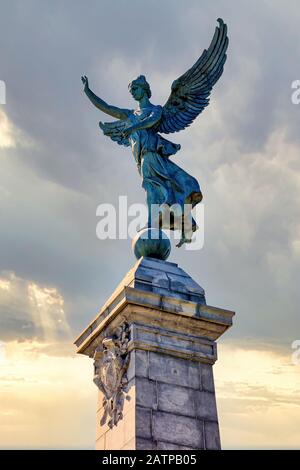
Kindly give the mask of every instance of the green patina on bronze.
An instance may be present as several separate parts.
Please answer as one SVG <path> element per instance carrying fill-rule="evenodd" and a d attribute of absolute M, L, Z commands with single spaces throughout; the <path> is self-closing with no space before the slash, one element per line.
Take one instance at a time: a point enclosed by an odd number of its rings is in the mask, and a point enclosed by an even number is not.
<path fill-rule="evenodd" d="M 190 125 L 209 103 L 209 97 L 213 86 L 222 75 L 228 44 L 227 27 L 222 19 L 218 19 L 219 24 L 216 28 L 214 36 L 208 49 L 204 51 L 195 64 L 185 73 L 172 83 L 170 96 L 164 106 L 154 105 L 150 102 L 151 92 L 150 86 L 145 77 L 141 75 L 129 84 L 129 91 L 138 104 L 137 110 L 119 108 L 108 104 L 91 91 L 87 77 L 83 76 L 84 91 L 92 103 L 103 112 L 117 119 L 117 121 L 106 123 L 99 122 L 103 133 L 119 144 L 131 147 L 140 174 L 142 178 L 142 184 L 147 196 L 148 214 L 148 227 L 159 227 L 173 230 L 178 229 L 182 230 L 182 236 L 178 246 L 191 241 L 191 234 L 198 228 L 191 215 L 191 209 L 202 200 L 202 195 L 198 181 L 173 162 L 169 157 L 173 155 L 180 149 L 180 145 L 171 142 L 160 135 L 181 131 Z M 184 215 L 178 226 L 175 218 L 171 219 L 168 226 L 164 226 L 161 219 L 155 221 L 151 215 L 151 206 L 156 205 L 163 207 L 170 207 L 178 203 Z M 189 235 L 184 229 L 183 218 L 187 216 L 191 221 L 191 231 Z M 190 205 L 189 214 L 184 211 L 185 205 Z"/>

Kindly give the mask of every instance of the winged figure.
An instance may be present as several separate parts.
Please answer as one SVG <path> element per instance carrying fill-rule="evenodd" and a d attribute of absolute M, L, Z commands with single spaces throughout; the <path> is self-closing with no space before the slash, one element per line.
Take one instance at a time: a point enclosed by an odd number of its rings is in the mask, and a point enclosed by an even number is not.
<path fill-rule="evenodd" d="M 103 112 L 117 119 L 115 122 L 98 123 L 104 134 L 120 145 L 130 146 L 142 179 L 142 185 L 146 192 L 149 217 L 148 222 L 148 227 L 159 226 L 172 230 L 181 229 L 181 239 L 178 246 L 191 241 L 192 232 L 198 228 L 191 214 L 192 208 L 203 199 L 198 181 L 177 165 L 169 158 L 179 150 L 181 146 L 164 138 L 161 134 L 168 134 L 181 131 L 190 125 L 203 110 L 208 106 L 211 90 L 222 74 L 228 45 L 227 27 L 222 19 L 218 19 L 218 25 L 210 45 L 191 68 L 172 83 L 170 96 L 164 106 L 155 105 L 150 102 L 151 94 L 150 85 L 142 74 L 128 85 L 131 94 L 138 103 L 137 109 L 123 109 L 108 104 L 91 91 L 87 77 L 83 76 L 84 91 L 92 103 Z M 151 208 L 158 205 L 169 209 L 175 205 L 181 209 L 181 214 L 179 219 L 174 216 L 169 220 L 168 226 L 164 226 L 162 220 L 160 211 L 159 220 L 153 221 Z M 185 227 L 185 218 L 190 218 L 191 223 L 189 231 Z"/>

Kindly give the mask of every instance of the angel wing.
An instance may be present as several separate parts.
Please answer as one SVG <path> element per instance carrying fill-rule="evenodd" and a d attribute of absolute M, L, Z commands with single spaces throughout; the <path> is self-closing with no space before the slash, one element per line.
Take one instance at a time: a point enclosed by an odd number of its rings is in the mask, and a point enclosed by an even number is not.
<path fill-rule="evenodd" d="M 117 121 L 105 123 L 100 122 L 99 125 L 105 135 L 109 137 L 114 141 L 115 141 L 120 145 L 129 146 L 130 144 L 129 139 L 124 137 L 122 134 L 124 130 L 127 126 L 128 124 L 128 120 L 119 120 Z"/>
<path fill-rule="evenodd" d="M 171 133 L 180 131 L 189 126 L 194 120 L 204 109 L 209 103 L 209 96 L 213 86 L 223 73 L 223 67 L 227 57 L 226 52 L 228 45 L 227 26 L 220 17 L 218 20 L 219 24 L 216 28 L 214 36 L 208 50 L 204 50 L 202 54 L 195 64 L 185 73 L 180 77 L 174 81 L 171 87 L 171 93 L 163 109 L 162 117 L 158 125 L 157 131 L 164 133 Z"/>

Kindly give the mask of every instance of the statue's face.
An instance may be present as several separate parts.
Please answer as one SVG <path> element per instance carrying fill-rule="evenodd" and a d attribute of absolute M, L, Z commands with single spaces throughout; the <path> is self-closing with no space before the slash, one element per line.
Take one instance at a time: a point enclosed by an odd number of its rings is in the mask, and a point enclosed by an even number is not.
<path fill-rule="evenodd" d="M 136 84 L 133 83 L 130 87 L 130 92 L 135 100 L 139 101 L 139 100 L 143 98 L 145 91 L 140 85 Z"/>

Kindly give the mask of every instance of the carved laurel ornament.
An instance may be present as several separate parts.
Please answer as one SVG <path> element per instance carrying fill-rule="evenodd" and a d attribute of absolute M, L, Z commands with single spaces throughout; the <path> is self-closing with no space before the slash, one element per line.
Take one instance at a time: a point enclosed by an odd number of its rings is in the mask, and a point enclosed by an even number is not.
<path fill-rule="evenodd" d="M 96 348 L 94 355 L 94 376 L 93 380 L 96 385 L 103 394 L 103 401 L 104 413 L 99 424 L 103 425 L 109 420 L 107 424 L 111 428 L 119 422 L 123 417 L 123 412 L 124 400 L 126 396 L 128 382 L 126 373 L 129 362 L 129 357 L 127 349 L 130 336 L 128 323 L 123 323 L 123 325 L 117 328 L 112 335 L 105 337 L 100 345 Z"/>

